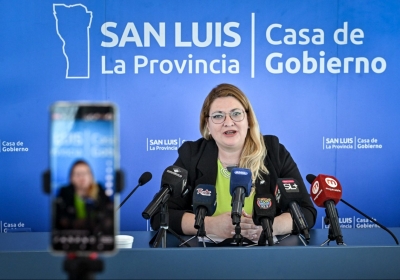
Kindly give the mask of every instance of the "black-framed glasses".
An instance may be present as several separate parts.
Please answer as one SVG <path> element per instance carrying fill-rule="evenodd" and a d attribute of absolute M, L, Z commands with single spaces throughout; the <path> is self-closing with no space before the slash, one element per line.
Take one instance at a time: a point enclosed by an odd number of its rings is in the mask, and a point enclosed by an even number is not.
<path fill-rule="evenodd" d="M 235 122 L 239 122 L 243 120 L 245 117 L 245 113 L 247 112 L 241 109 L 233 109 L 229 114 L 230 118 Z M 226 119 L 226 117 L 227 113 L 223 112 L 214 112 L 214 113 L 206 117 L 210 117 L 212 122 L 215 124 L 219 124 L 223 123 Z"/>

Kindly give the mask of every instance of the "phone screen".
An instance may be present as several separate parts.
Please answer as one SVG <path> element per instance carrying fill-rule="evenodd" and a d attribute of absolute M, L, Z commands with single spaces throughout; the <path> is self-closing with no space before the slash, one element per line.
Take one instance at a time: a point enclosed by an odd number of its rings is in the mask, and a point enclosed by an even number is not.
<path fill-rule="evenodd" d="M 51 108 L 50 167 L 52 206 L 52 232 L 51 239 L 52 249 L 56 251 L 83 252 L 91 252 L 112 251 L 115 247 L 116 218 L 114 209 L 116 201 L 115 171 L 119 169 L 119 153 L 116 126 L 116 110 L 114 105 L 106 104 L 56 103 Z"/>

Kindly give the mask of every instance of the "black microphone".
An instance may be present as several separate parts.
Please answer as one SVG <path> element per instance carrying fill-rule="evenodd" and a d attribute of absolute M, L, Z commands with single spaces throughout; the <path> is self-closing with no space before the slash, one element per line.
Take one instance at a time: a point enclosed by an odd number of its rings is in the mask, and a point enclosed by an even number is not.
<path fill-rule="evenodd" d="M 308 230 L 308 225 L 306 221 L 303 213 L 299 205 L 302 199 L 302 195 L 300 192 L 298 183 L 295 179 L 291 178 L 278 178 L 277 183 L 278 193 L 276 197 L 277 202 L 280 206 L 280 207 L 284 212 L 288 210 L 288 208 L 293 220 L 295 228 L 293 230 L 293 234 L 302 233 L 304 237 L 307 241 L 311 238 Z"/>
<path fill-rule="evenodd" d="M 176 198 L 181 196 L 187 181 L 187 174 L 188 174 L 186 170 L 180 167 L 176 166 L 170 166 L 166 168 L 162 176 L 161 184 L 161 188 L 159 192 L 155 195 L 153 199 L 150 203 L 142 213 L 143 218 L 149 219 L 153 216 L 157 209 L 160 205 L 166 203 L 170 196 Z"/>
<path fill-rule="evenodd" d="M 398 246 L 399 244 L 399 243 L 395 235 L 387 228 L 383 225 L 376 221 L 366 214 L 341 198 L 340 197 L 340 201 L 341 201 L 348 206 L 366 218 L 372 222 L 376 224 L 381 228 L 389 233 L 395 241 Z M 316 176 L 312 174 L 308 174 L 306 177 L 307 180 L 311 185 L 314 180 L 315 180 Z"/>
<path fill-rule="evenodd" d="M 276 201 L 273 195 L 269 194 L 255 194 L 254 198 L 253 209 L 253 221 L 255 225 L 262 225 L 263 230 L 260 237 L 258 244 L 259 245 L 265 246 L 267 240 L 269 246 L 274 246 L 273 235 L 273 230 L 272 226 L 276 212 Z"/>
<path fill-rule="evenodd" d="M 181 195 L 182 198 L 186 197 L 189 193 L 193 191 L 193 188 L 189 185 L 187 184 L 184 188 L 181 194 Z"/>
<path fill-rule="evenodd" d="M 117 209 L 118 211 L 122 206 L 129 198 L 137 189 L 139 187 L 144 185 L 152 179 L 152 174 L 149 172 L 144 172 L 140 177 L 138 181 L 138 184 L 131 192 L 123 201 L 119 206 Z"/>
<path fill-rule="evenodd" d="M 252 182 L 252 175 L 250 169 L 240 168 L 233 168 L 231 172 L 230 183 L 230 191 L 232 198 L 231 204 L 232 208 L 231 216 L 233 225 L 239 224 L 242 214 L 242 209 L 244 205 L 245 197 L 249 196 L 251 190 Z"/>
<path fill-rule="evenodd" d="M 205 216 L 211 216 L 215 213 L 217 203 L 216 200 L 216 191 L 214 185 L 200 184 L 194 189 L 193 196 L 193 211 L 195 214 L 195 220 L 194 229 L 200 229 L 204 222 Z"/>

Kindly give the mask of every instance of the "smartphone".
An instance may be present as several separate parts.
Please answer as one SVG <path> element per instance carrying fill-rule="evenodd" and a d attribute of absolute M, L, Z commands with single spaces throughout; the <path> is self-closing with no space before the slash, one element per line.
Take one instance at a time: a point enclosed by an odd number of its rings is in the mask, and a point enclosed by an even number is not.
<path fill-rule="evenodd" d="M 116 193 L 116 172 L 119 168 L 119 153 L 117 121 L 117 110 L 115 104 L 97 104 L 66 102 L 57 102 L 51 106 L 50 116 L 51 120 L 50 129 L 50 178 L 52 207 L 51 222 L 51 247 L 53 251 L 78 252 L 84 253 L 93 252 L 110 252 L 115 250 L 115 237 L 118 222 L 115 209 L 118 197 Z"/>

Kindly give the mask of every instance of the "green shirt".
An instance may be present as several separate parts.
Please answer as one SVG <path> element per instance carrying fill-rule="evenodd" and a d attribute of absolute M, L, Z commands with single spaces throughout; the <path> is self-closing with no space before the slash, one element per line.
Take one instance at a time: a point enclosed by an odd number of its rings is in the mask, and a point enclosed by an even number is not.
<path fill-rule="evenodd" d="M 216 183 L 217 207 L 215 212 L 212 216 L 217 216 L 223 213 L 232 211 L 231 203 L 232 197 L 230 193 L 230 172 L 225 169 L 221 163 L 218 159 L 218 169 Z M 246 197 L 244 206 L 243 211 L 251 215 L 253 210 L 253 204 L 254 196 L 255 192 L 252 192 L 249 197 Z"/>
<path fill-rule="evenodd" d="M 76 211 L 76 218 L 81 219 L 87 218 L 86 217 L 86 212 L 85 203 L 83 199 L 77 195 L 75 193 L 74 198 L 74 204 Z"/>

